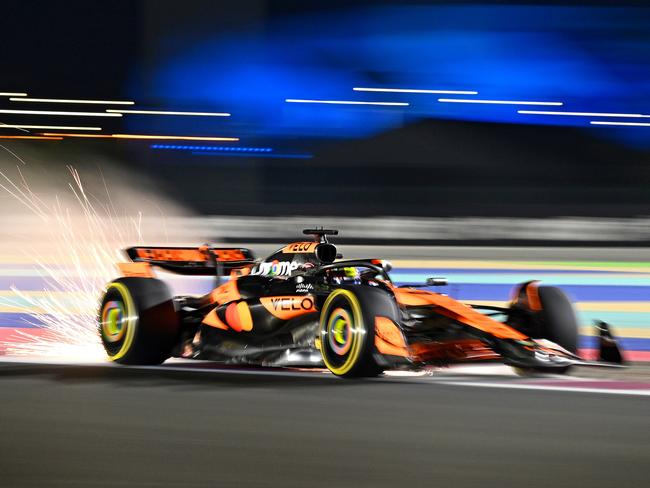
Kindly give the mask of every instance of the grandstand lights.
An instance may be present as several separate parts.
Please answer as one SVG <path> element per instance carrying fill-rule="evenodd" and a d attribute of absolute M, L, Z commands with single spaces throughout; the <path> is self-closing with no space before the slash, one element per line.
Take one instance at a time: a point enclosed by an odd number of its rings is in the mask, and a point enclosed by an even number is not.
<path fill-rule="evenodd" d="M 467 91 L 449 90 L 427 89 L 414 89 L 392 88 L 378 88 L 358 87 L 354 87 L 353 90 L 361 92 L 379 92 L 402 93 L 410 93 L 433 94 L 444 94 L 467 95 L 475 95 L 479 93 L 476 91 Z"/>
<path fill-rule="evenodd" d="M 189 112 L 167 111 L 143 110 L 128 110 L 108 109 L 107 112 L 112 113 L 129 114 L 152 115 L 163 115 L 186 116 L 201 116 L 224 117 L 228 117 L 232 115 L 230 113 L 212 112 Z"/>
<path fill-rule="evenodd" d="M 25 110 L 13 110 L 1 109 L 0 113 L 11 114 L 43 115 L 77 116 L 83 116 L 110 117 L 122 117 L 122 114 L 116 113 L 94 112 L 79 112 L 57 111 L 47 111 Z"/>
<path fill-rule="evenodd" d="M 409 103 L 403 102 L 379 102 L 371 101 L 373 102 L 355 101 L 329 100 L 296 99 L 286 99 L 285 102 L 290 103 L 303 103 L 326 104 L 332 104 L 355 105 L 365 105 L 388 106 L 409 106 Z"/>
<path fill-rule="evenodd" d="M 10 101 L 25 102 L 48 103 L 59 103 L 82 104 L 92 104 L 115 105 L 133 105 L 136 103 L 132 101 L 123 101 L 101 100 L 93 100 L 71 99 L 60 99 L 38 98 L 10 98 Z"/>
<path fill-rule="evenodd" d="M 610 113 L 588 112 L 573 112 L 551 111 L 518 110 L 518 114 L 545 115 L 572 116 L 583 116 L 606 117 L 619 117 L 642 118 L 650 118 L 650 115 L 637 114 L 623 113 Z"/>
<path fill-rule="evenodd" d="M 650 123 L 632 122 L 614 122 L 594 121 L 590 121 L 590 124 L 595 125 L 619 126 L 633 126 L 646 127 L 650 127 Z"/>
<path fill-rule="evenodd" d="M 439 98 L 437 102 L 446 103 L 463 103 L 486 104 L 516 105 L 533 105 L 556 106 L 562 106 L 564 102 L 527 101 L 496 100 L 467 99 L 457 99 Z"/>
<path fill-rule="evenodd" d="M 66 126 L 34 125 L 16 125 L 0 124 L 0 129 L 31 129 L 54 130 L 84 130 L 99 131 L 103 129 L 100 127 L 72 126 Z"/>

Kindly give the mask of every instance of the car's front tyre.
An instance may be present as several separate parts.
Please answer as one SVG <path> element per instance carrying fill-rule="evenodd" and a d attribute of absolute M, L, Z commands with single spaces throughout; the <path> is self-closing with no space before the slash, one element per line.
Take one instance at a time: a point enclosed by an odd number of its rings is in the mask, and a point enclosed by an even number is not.
<path fill-rule="evenodd" d="M 319 326 L 319 339 L 321 354 L 326 367 L 335 375 L 348 378 L 355 377 L 373 377 L 382 373 L 382 368 L 377 363 L 374 357 L 375 349 L 375 321 L 378 316 L 395 317 L 395 306 L 388 294 L 382 290 L 364 286 L 337 288 L 327 298 L 321 310 Z"/>
<path fill-rule="evenodd" d="M 527 333 L 535 339 L 541 338 L 549 340 L 559 345 L 570 352 L 576 354 L 578 350 L 579 327 L 577 315 L 571 301 L 561 289 L 553 286 L 539 286 L 537 282 L 528 282 L 519 286 L 515 294 L 517 298 L 512 306 L 519 316 L 518 328 Z M 557 367 L 514 368 L 519 375 L 528 375 L 532 373 L 547 373 L 564 374 L 571 370 L 570 366 Z M 521 297 L 526 297 L 522 301 Z"/>

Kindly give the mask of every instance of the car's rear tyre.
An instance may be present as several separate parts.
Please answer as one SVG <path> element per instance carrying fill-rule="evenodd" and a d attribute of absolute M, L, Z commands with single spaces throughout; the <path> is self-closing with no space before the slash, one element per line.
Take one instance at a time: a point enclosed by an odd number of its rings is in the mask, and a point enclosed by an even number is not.
<path fill-rule="evenodd" d="M 328 296 L 321 310 L 319 329 L 320 350 L 326 367 L 336 375 L 348 378 L 357 377 L 373 377 L 382 373 L 382 369 L 374 359 L 375 319 L 378 315 L 392 317 L 395 306 L 390 300 L 390 296 L 382 290 L 366 287 L 338 288 Z"/>
<path fill-rule="evenodd" d="M 150 278 L 127 277 L 115 280 L 108 284 L 99 309 L 98 326 L 102 343 L 110 360 L 121 364 L 138 365 L 160 364 L 170 357 L 174 346 L 178 340 L 180 327 L 178 316 L 175 311 L 170 290 L 164 282 Z"/>

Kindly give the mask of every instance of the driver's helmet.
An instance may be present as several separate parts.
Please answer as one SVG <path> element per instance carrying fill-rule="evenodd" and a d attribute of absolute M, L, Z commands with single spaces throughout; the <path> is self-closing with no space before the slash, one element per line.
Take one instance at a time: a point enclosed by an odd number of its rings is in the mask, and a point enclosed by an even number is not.
<path fill-rule="evenodd" d="M 351 283 L 355 283 L 360 281 L 360 273 L 356 267 L 342 267 L 344 268 L 339 268 L 328 271 L 328 275 L 332 282 L 336 284 Z"/>

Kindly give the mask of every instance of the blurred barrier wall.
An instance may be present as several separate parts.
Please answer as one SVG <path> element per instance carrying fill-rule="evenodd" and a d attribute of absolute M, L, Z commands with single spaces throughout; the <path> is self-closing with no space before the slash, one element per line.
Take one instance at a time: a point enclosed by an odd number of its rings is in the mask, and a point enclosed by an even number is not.
<path fill-rule="evenodd" d="M 315 225 L 331 226 L 340 230 L 341 239 L 370 243 L 378 240 L 396 243 L 407 241 L 425 242 L 436 241 L 486 241 L 495 240 L 538 241 L 612 244 L 624 242 L 635 243 L 650 242 L 650 218 L 606 219 L 593 219 L 567 217 L 542 219 L 508 218 L 402 218 L 380 217 L 358 218 L 334 217 L 314 218 L 297 216 L 268 218 L 214 217 L 187 221 L 181 225 L 200 226 L 193 229 L 196 233 L 204 229 L 213 229 L 215 238 L 240 239 L 264 239 L 273 240 L 293 236 L 302 228 Z"/>
<path fill-rule="evenodd" d="M 626 218 L 613 219 L 564 217 L 548 218 L 505 218 L 483 217 L 432 218 L 380 217 L 355 218 L 330 216 L 326 217 L 292 216 L 265 217 L 243 216 L 179 217 L 141 216 L 138 221 L 144 241 L 150 235 L 156 235 L 168 242 L 191 242 L 196 239 L 208 241 L 224 241 L 283 242 L 288 239 L 300 238 L 302 229 L 317 226 L 340 229 L 339 242 L 395 244 L 416 243 L 442 243 L 446 241 L 483 244 L 491 242 L 516 241 L 525 245 L 527 241 L 537 243 L 545 241 L 549 244 L 574 243 L 578 245 L 593 245 L 606 246 L 626 244 L 633 245 L 650 245 L 650 217 Z M 7 215 L 2 217 L 3 226 L 0 226 L 0 236 L 5 242 L 23 238 L 32 240 L 47 236 L 47 230 L 38 222 L 31 223 L 20 216 Z M 133 219 L 124 219 L 124 226 L 133 226 Z"/>

